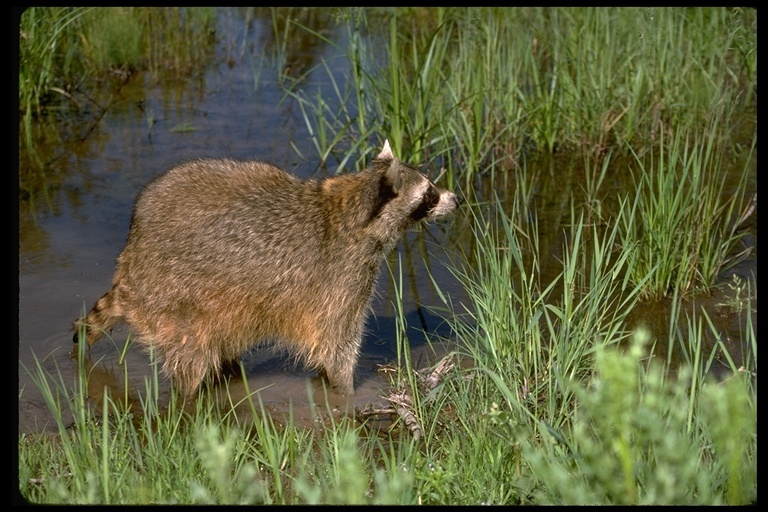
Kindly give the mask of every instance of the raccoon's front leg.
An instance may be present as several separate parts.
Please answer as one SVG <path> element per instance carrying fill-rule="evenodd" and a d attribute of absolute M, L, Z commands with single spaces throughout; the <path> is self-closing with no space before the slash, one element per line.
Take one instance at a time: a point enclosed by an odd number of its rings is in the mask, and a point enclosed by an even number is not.
<path fill-rule="evenodd" d="M 331 353 L 322 364 L 321 374 L 322 372 L 336 392 L 345 395 L 354 395 L 354 373 L 356 366 L 358 357 L 358 353 L 361 340 L 356 340 L 347 344 L 340 344 L 339 348 L 335 353 Z"/>
<path fill-rule="evenodd" d="M 323 367 L 318 373 L 318 374 L 326 379 L 336 393 L 343 395 L 354 395 L 354 367 L 350 370 L 346 369 L 342 370 Z"/>

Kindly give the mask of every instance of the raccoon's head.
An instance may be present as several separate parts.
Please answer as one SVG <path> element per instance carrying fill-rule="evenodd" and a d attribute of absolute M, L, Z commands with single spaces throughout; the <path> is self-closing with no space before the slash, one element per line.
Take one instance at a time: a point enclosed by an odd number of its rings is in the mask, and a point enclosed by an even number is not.
<path fill-rule="evenodd" d="M 418 170 L 402 162 L 395 157 L 387 140 L 382 150 L 373 163 L 374 169 L 381 169 L 381 181 L 379 189 L 379 201 L 376 212 L 385 222 L 389 222 L 402 228 L 417 222 L 434 220 L 442 218 L 455 212 L 460 202 L 457 196 L 453 193 L 437 186 Z"/>
<path fill-rule="evenodd" d="M 326 227 L 338 239 L 373 239 L 378 250 L 384 252 L 391 249 L 406 229 L 417 222 L 440 219 L 454 212 L 459 204 L 458 196 L 437 186 L 415 168 L 402 162 L 394 156 L 387 140 L 379 154 L 365 171 L 327 178 L 318 183 L 323 195 L 326 212 Z"/>

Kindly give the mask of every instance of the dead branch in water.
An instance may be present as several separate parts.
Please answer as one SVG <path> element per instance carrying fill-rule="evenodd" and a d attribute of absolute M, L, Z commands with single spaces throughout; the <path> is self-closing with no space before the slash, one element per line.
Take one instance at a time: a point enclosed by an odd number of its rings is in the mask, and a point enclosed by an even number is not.
<path fill-rule="evenodd" d="M 373 416 L 387 415 L 391 417 L 400 417 L 408 429 L 412 432 L 414 439 L 418 441 L 423 436 L 423 429 L 413 411 L 413 401 L 412 391 L 406 385 L 391 391 L 388 395 L 382 397 L 390 403 L 392 407 L 382 407 L 376 408 L 371 405 L 358 413 L 363 420 Z M 445 356 L 431 369 L 427 368 L 415 372 L 424 390 L 428 392 L 435 389 L 445 375 L 455 367 L 454 354 L 452 353 Z M 427 405 L 435 396 L 431 395 L 423 402 Z"/>

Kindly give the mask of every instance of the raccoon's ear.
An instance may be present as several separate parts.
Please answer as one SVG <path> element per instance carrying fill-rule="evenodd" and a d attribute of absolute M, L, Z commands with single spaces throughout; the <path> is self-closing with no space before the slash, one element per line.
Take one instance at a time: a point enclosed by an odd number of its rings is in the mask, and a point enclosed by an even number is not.
<path fill-rule="evenodd" d="M 394 159 L 392 159 L 391 163 L 385 174 L 387 183 L 394 193 L 397 194 L 401 188 L 403 180 L 402 175 L 400 162 Z"/>
<path fill-rule="evenodd" d="M 389 144 L 388 139 L 387 139 L 380 154 L 378 155 L 377 160 L 394 160 L 395 158 Z"/>

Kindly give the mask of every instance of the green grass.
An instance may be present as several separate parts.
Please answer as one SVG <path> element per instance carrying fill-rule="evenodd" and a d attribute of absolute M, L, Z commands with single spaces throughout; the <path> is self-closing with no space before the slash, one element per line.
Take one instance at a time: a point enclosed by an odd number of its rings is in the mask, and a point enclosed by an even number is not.
<path fill-rule="evenodd" d="M 76 8 L 32 7 L 21 14 L 20 29 L 19 107 L 26 124 L 35 116 L 39 116 L 53 95 L 61 95 L 71 99 L 74 91 L 91 87 L 93 78 L 103 78 L 116 69 L 128 72 L 140 69 L 156 70 L 160 68 L 187 73 L 203 67 L 210 60 L 215 24 L 215 13 L 212 8 L 198 9 L 163 8 Z"/>
<path fill-rule="evenodd" d="M 756 444 L 756 424 L 755 395 L 744 392 L 753 385 L 749 376 L 739 372 L 723 382 L 708 381 L 691 383 L 690 369 L 686 368 L 671 380 L 657 363 L 644 363 L 643 332 L 637 332 L 635 341 L 627 354 L 599 349 L 596 354 L 596 375 L 593 381 L 576 389 L 579 407 L 569 435 L 554 431 L 547 425 L 541 424 L 541 446 L 524 438 L 522 451 L 537 478 L 548 484 L 532 492 L 540 504 L 643 504 L 744 504 L 756 499 L 756 451 L 743 448 Z"/>
<path fill-rule="evenodd" d="M 713 137 L 703 137 L 696 133 L 678 131 L 673 133 L 671 142 L 663 135 L 656 153 L 642 159 L 635 154 L 637 183 L 631 215 L 625 216 L 621 225 L 621 244 L 636 254 L 636 264 L 632 271 L 633 282 L 639 286 L 639 281 L 652 273 L 642 291 L 644 297 L 660 298 L 676 292 L 685 295 L 711 292 L 721 271 L 731 267 L 749 254 L 749 249 L 741 246 L 740 241 L 745 234 L 740 225 L 751 213 L 750 198 L 745 197 L 747 181 L 752 171 L 750 160 L 734 173 L 725 162 L 726 148 Z M 737 175 L 736 186 L 726 187 L 730 175 Z M 755 137 L 750 151 L 754 150 L 756 142 Z"/>

